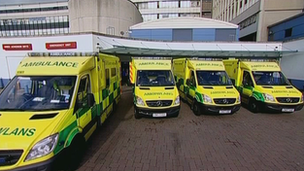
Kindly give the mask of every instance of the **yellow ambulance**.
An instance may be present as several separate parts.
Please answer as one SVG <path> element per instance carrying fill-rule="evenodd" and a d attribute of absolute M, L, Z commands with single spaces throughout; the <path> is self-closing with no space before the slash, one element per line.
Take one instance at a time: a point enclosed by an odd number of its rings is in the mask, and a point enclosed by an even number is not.
<path fill-rule="evenodd" d="M 190 104 L 194 114 L 199 115 L 203 113 L 226 114 L 232 114 L 236 112 L 240 109 L 240 96 L 237 90 L 233 87 L 232 83 L 225 70 L 223 62 L 212 59 L 194 58 L 182 58 L 180 59 L 174 59 L 173 62 L 174 70 L 173 70 L 177 84 L 180 94 L 182 100 L 186 101 Z"/>
<path fill-rule="evenodd" d="M 258 60 L 242 59 L 244 60 L 236 59 L 230 59 L 228 60 L 224 60 L 225 67 L 228 74 L 230 76 L 241 95 L 243 103 L 248 105 L 249 109 L 253 112 L 266 111 L 292 112 L 303 109 L 303 94 L 294 87 L 290 83 L 286 78 L 282 72 L 277 62 L 269 60 Z"/>
<path fill-rule="evenodd" d="M 136 119 L 138 119 L 144 116 L 157 117 L 176 117 L 179 115 L 180 107 L 180 100 L 178 90 L 177 90 L 172 72 L 172 60 L 165 58 L 153 58 L 149 57 L 143 58 L 139 57 L 137 58 L 132 58 L 132 61 L 130 63 L 130 81 L 134 86 L 133 90 L 134 102 L 134 115 Z"/>
<path fill-rule="evenodd" d="M 22 61 L 18 67 L 16 75 L 3 90 L 0 95 L 0 170 L 54 170 L 56 163 L 61 161 L 67 166 L 76 162 L 84 144 L 92 134 L 95 129 L 102 124 L 113 110 L 121 97 L 120 84 L 121 79 L 120 72 L 120 61 L 118 57 L 102 54 L 94 53 L 70 53 L 33 53 Z"/>

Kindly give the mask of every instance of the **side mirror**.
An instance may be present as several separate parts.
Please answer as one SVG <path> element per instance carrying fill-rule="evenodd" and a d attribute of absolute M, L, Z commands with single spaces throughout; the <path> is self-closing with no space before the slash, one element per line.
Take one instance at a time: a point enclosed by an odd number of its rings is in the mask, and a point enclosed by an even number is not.
<path fill-rule="evenodd" d="M 87 96 L 88 102 L 88 106 L 91 107 L 95 104 L 95 99 L 93 94 L 92 93 L 88 93 Z"/>

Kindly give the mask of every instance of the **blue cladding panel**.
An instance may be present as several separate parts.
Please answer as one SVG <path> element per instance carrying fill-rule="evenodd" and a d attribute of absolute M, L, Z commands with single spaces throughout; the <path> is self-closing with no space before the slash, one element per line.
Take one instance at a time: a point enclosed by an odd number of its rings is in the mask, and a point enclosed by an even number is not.
<path fill-rule="evenodd" d="M 303 92 L 304 90 L 304 80 L 296 80 L 292 79 L 290 80 L 292 85 L 293 85 L 299 90 Z"/>
<path fill-rule="evenodd" d="M 193 41 L 215 41 L 215 29 L 193 29 Z"/>
<path fill-rule="evenodd" d="M 216 29 L 215 37 L 215 41 L 236 41 L 237 39 L 237 29 L 224 29 L 226 28 L 221 29 L 217 28 L 219 29 Z"/>
<path fill-rule="evenodd" d="M 154 40 L 167 40 L 171 41 L 172 39 L 172 29 L 145 29 L 141 30 L 132 30 L 130 37 L 135 38 L 149 39 Z"/>
<path fill-rule="evenodd" d="M 143 29 L 144 30 L 131 30 L 130 37 L 133 38 L 137 38 L 150 39 L 151 37 L 151 30 L 147 30 Z"/>
<path fill-rule="evenodd" d="M 151 31 L 151 38 L 154 40 L 165 40 L 172 41 L 172 29 L 154 29 L 152 30 Z"/>
<path fill-rule="evenodd" d="M 301 15 L 296 18 L 294 18 L 279 24 L 275 26 L 269 28 L 269 30 L 273 32 L 273 40 L 271 41 L 284 41 L 297 38 L 304 37 L 304 14 L 302 15 Z M 289 37 L 285 37 L 285 30 L 291 28 L 292 28 L 292 35 Z M 270 40 L 270 35 L 269 38 Z"/>

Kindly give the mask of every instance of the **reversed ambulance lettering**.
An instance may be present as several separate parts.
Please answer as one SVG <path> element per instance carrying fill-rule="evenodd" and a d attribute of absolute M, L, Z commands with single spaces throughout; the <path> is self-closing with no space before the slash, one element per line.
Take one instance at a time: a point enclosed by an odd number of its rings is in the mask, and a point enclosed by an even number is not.
<path fill-rule="evenodd" d="M 231 91 L 212 91 L 211 94 L 235 94 L 235 92 Z"/>
<path fill-rule="evenodd" d="M 269 65 L 261 64 L 257 64 L 255 65 L 251 65 L 252 68 L 264 67 L 263 68 L 265 67 L 268 68 L 278 68 L 278 66 L 276 65 L 271 65 L 267 64 Z"/>
<path fill-rule="evenodd" d="M 150 93 L 145 93 L 144 96 L 148 96 L 159 95 L 166 95 L 173 96 L 173 93 L 169 92 L 163 92 L 165 93 L 159 92 L 148 92 Z"/>
<path fill-rule="evenodd" d="M 5 128 L 1 127 L 0 128 L 0 135 L 8 136 L 12 135 L 19 136 L 33 136 L 36 130 L 35 128 L 17 128 L 13 129 L 6 127 Z"/>
<path fill-rule="evenodd" d="M 218 66 L 222 67 L 224 65 L 220 64 L 214 63 L 209 64 L 211 63 L 197 63 L 196 66 Z"/>
<path fill-rule="evenodd" d="M 144 65 L 159 65 L 168 66 L 169 64 L 170 63 L 156 62 L 142 62 L 138 64 L 139 66 Z"/>

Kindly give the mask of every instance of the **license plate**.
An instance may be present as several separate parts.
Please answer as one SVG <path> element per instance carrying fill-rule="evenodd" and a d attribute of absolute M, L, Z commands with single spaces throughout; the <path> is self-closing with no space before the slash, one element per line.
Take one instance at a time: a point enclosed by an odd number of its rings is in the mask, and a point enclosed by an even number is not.
<path fill-rule="evenodd" d="M 168 115 L 165 113 L 153 113 L 153 117 L 166 117 Z"/>
<path fill-rule="evenodd" d="M 287 109 L 283 108 L 282 111 L 283 112 L 294 112 L 294 109 Z"/>
<path fill-rule="evenodd" d="M 219 112 L 220 114 L 224 114 L 231 113 L 231 110 L 220 110 Z"/>

